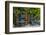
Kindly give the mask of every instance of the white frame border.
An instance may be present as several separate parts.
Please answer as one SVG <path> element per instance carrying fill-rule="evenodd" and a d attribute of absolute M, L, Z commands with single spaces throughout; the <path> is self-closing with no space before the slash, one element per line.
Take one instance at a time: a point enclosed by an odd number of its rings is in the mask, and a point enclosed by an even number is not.
<path fill-rule="evenodd" d="M 10 18 L 9 23 L 9 31 L 12 32 L 16 32 L 27 31 L 32 31 L 43 30 L 43 5 L 39 5 L 35 4 L 37 5 L 31 4 L 26 4 L 14 3 L 10 3 L 9 6 L 9 20 Z M 36 27 L 32 28 L 33 27 L 28 27 L 28 30 L 27 27 L 17 28 L 13 28 L 13 7 L 33 7 L 37 8 L 35 7 L 39 8 L 40 7 L 41 8 L 41 12 L 39 13 L 41 14 L 40 16 L 41 20 L 40 18 L 41 23 L 40 21 L 41 24 L 40 27 Z M 37 29 L 36 30 L 36 28 L 37 28 Z"/>

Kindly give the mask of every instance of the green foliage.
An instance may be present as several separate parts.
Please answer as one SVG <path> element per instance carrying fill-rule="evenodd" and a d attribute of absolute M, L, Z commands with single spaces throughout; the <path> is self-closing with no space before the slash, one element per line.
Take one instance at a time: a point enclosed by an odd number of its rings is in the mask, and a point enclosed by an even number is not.
<path fill-rule="evenodd" d="M 36 17 L 39 21 L 40 17 L 40 8 L 32 8 L 20 7 L 14 7 L 13 9 L 14 13 L 18 15 L 24 13 L 24 14 L 28 13 L 26 14 L 31 16 L 33 13 L 33 18 L 36 19 Z"/>
<path fill-rule="evenodd" d="M 31 9 L 34 19 L 40 19 L 40 8 L 31 8 Z"/>

